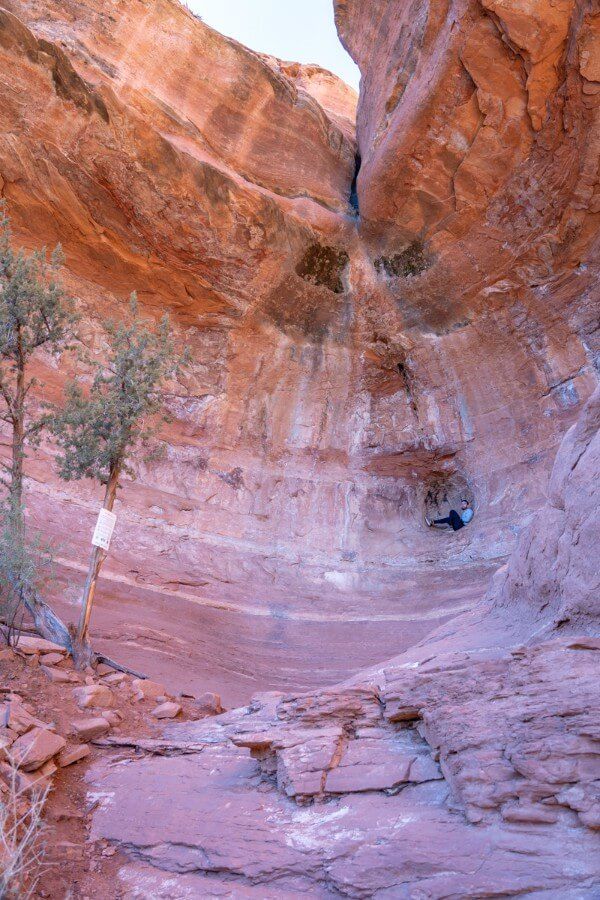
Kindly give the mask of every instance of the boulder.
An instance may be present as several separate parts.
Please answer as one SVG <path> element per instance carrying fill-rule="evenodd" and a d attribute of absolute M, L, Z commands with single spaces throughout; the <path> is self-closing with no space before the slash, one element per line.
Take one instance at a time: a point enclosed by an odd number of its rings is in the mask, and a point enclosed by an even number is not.
<path fill-rule="evenodd" d="M 84 741 L 92 740 L 107 732 L 110 728 L 109 722 L 103 717 L 93 717 L 74 721 L 71 724 L 74 733 Z"/>
<path fill-rule="evenodd" d="M 30 713 L 25 707 L 22 701 L 17 697 L 13 697 L 0 706 L 0 725 L 10 729 L 19 735 L 23 734 L 36 726 L 45 727 L 45 723 L 42 722 Z"/>
<path fill-rule="evenodd" d="M 50 681 L 56 683 L 73 683 L 73 674 L 67 670 L 61 669 L 46 665 L 41 665 L 41 669 Z"/>
<path fill-rule="evenodd" d="M 219 715 L 224 712 L 219 695 L 212 692 L 205 692 L 194 701 L 191 705 L 191 711 L 199 717 Z"/>
<path fill-rule="evenodd" d="M 22 770 L 15 770 L 13 766 L 7 763 L 0 763 L 0 784 L 10 785 L 14 783 L 17 792 L 24 797 L 30 797 L 37 796 L 47 790 L 50 785 L 50 779 L 43 774 L 43 767 L 33 773 L 27 773 Z"/>
<path fill-rule="evenodd" d="M 5 751 L 12 746 L 18 736 L 15 732 L 8 728 L 0 728 L 0 760 L 6 757 Z"/>
<path fill-rule="evenodd" d="M 133 689 L 143 696 L 144 699 L 156 699 L 165 695 L 166 693 L 164 685 L 147 679 L 134 679 L 132 682 Z"/>
<path fill-rule="evenodd" d="M 113 696 L 110 690 L 106 685 L 96 684 L 92 684 L 79 687 L 74 689 L 73 694 L 79 707 L 83 709 L 88 708 L 111 708 L 114 704 Z"/>
<path fill-rule="evenodd" d="M 21 635 L 17 643 L 17 648 L 22 652 L 28 655 L 52 653 L 57 653 L 63 656 L 67 653 L 65 648 L 52 642 L 37 636 Z"/>
<path fill-rule="evenodd" d="M 58 770 L 58 768 L 54 760 L 55 759 L 50 759 L 39 768 L 36 772 L 36 776 L 47 779 L 51 779 Z"/>
<path fill-rule="evenodd" d="M 64 654 L 53 651 L 54 652 L 47 653 L 40 656 L 40 664 L 44 666 L 54 666 L 62 662 L 65 658 Z"/>
<path fill-rule="evenodd" d="M 106 709 L 102 715 L 109 723 L 112 726 L 118 725 L 122 721 L 122 717 L 120 713 L 114 710 L 110 709 Z"/>
<path fill-rule="evenodd" d="M 121 685 L 125 681 L 126 677 L 125 673 L 116 673 L 105 675 L 101 680 L 103 684 L 112 685 Z"/>
<path fill-rule="evenodd" d="M 182 708 L 179 703 L 166 701 L 162 703 L 152 710 L 152 715 L 158 719 L 170 719 L 174 718 L 180 714 L 182 710 Z"/>

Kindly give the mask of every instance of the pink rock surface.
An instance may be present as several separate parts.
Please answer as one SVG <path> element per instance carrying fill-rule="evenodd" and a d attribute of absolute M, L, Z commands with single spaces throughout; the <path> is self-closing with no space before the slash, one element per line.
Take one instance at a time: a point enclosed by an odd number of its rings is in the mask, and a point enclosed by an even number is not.
<path fill-rule="evenodd" d="M 89 780 L 103 800 L 94 815 L 92 838 L 108 839 L 129 856 L 118 872 L 125 890 L 156 896 L 182 895 L 407 897 L 594 896 L 600 877 L 597 852 L 598 804 L 598 395 L 585 407 L 598 382 L 600 73 L 597 62 L 600 28 L 592 6 L 567 0 L 335 1 L 337 28 L 363 73 L 355 142 L 350 94 L 325 72 L 261 56 L 212 31 L 173 0 L 5 0 L 0 13 L 0 192 L 8 201 L 17 239 L 32 247 L 62 241 L 67 261 L 65 279 L 82 309 L 90 352 L 101 355 L 97 316 L 117 313 L 133 287 L 150 318 L 170 311 L 178 341 L 189 346 L 195 364 L 186 382 L 169 386 L 163 459 L 135 462 L 135 480 L 123 479 L 114 544 L 97 593 L 92 629 L 95 645 L 158 681 L 155 698 L 169 690 L 218 691 L 228 706 L 266 688 L 246 706 L 209 721 L 173 724 L 142 758 L 95 766 Z M 69 617 L 79 596 L 100 492 L 89 484 L 59 485 L 52 469 L 53 448 L 44 444 L 27 465 L 30 513 L 61 545 L 57 607 Z M 475 503 L 475 520 L 455 536 L 427 529 L 423 514 L 445 512 L 465 495 Z M 45 400 L 58 400 L 70 361 L 38 360 Z M 103 718 L 74 724 L 90 740 L 110 727 Z M 19 710 L 10 722 L 25 731 L 36 725 Z"/>
<path fill-rule="evenodd" d="M 90 781 L 108 799 L 94 816 L 93 837 L 110 839 L 136 858 L 120 872 L 125 884 L 134 880 L 140 861 L 157 895 L 169 883 L 204 894 L 217 876 L 224 892 L 327 896 L 432 898 L 505 896 L 592 897 L 600 880 L 597 834 L 600 823 L 600 711 L 597 695 L 600 609 L 578 601 L 596 595 L 598 572 L 577 548 L 583 530 L 598 534 L 600 515 L 597 492 L 600 474 L 599 389 L 561 446 L 552 475 L 552 497 L 526 530 L 504 573 L 493 581 L 486 599 L 410 651 L 341 685 L 302 695 L 262 694 L 246 706 L 210 721 L 169 726 L 161 759 L 152 754 L 116 768 L 101 763 L 90 773 Z M 560 546 L 559 566 L 536 566 L 533 546 Z M 169 741 L 179 754 L 187 744 L 188 756 L 169 756 Z M 565 598 L 557 616 L 556 596 Z M 143 790 L 150 782 L 158 791 Z"/>

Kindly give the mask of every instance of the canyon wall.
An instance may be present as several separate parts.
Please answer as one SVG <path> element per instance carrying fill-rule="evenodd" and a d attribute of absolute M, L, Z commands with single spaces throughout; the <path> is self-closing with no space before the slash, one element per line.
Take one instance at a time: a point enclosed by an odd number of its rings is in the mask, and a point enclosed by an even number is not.
<path fill-rule="evenodd" d="M 556 446 L 598 381 L 599 19 L 595 3 L 563 0 L 551 6 L 519 0 L 432 0 L 428 3 L 339 0 L 335 5 L 339 35 L 363 71 L 355 136 L 353 94 L 326 72 L 261 56 L 211 30 L 175 1 L 0 0 L 0 184 L 18 239 L 30 246 L 61 241 L 66 257 L 65 281 L 85 313 L 86 342 L 101 356 L 97 319 L 118 312 L 133 288 L 151 318 L 169 310 L 179 339 L 194 354 L 193 372 L 167 392 L 166 451 L 159 460 L 137 462 L 137 479 L 123 482 L 116 535 L 92 624 L 97 644 L 168 681 L 177 665 L 178 682 L 220 688 L 228 699 L 245 698 L 254 687 L 307 687 L 334 681 L 405 648 L 477 601 L 543 499 Z M 93 485 L 64 486 L 52 475 L 52 446 L 44 445 L 28 467 L 32 518 L 58 539 L 62 582 L 56 598 L 65 617 L 74 618 L 99 496 Z M 424 513 L 444 511 L 466 493 L 475 502 L 475 522 L 454 537 L 425 528 Z M 46 397 L 56 399 L 73 360 L 45 358 L 38 363 Z"/>

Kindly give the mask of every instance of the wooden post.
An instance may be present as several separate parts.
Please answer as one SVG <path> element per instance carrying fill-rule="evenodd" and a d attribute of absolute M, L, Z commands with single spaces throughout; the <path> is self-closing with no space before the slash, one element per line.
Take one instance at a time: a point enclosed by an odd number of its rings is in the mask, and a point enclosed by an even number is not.
<path fill-rule="evenodd" d="M 77 633 L 78 654 L 81 655 L 88 644 L 88 631 L 96 585 L 101 567 L 107 555 L 106 551 L 99 547 L 94 547 L 92 553 L 83 593 L 80 617 Z M 103 505 L 104 510 L 112 511 L 117 491 L 120 466 L 115 466 L 111 473 L 106 489 Z"/>
<path fill-rule="evenodd" d="M 82 645 L 87 643 L 87 637 L 96 584 L 100 569 L 107 553 L 99 547 L 94 547 L 92 553 L 83 593 L 80 616 L 77 634 L 77 641 Z"/>

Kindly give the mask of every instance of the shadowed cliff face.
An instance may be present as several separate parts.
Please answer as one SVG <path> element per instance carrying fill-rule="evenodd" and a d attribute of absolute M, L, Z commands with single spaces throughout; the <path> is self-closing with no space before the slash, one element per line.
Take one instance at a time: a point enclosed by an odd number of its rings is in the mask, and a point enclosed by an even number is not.
<path fill-rule="evenodd" d="M 139 461 L 136 481 L 123 483 L 118 529 L 95 612 L 95 639 L 113 654 L 126 642 L 129 662 L 162 677 L 219 687 L 228 698 L 245 698 L 254 687 L 301 687 L 330 682 L 409 646 L 483 594 L 489 576 L 511 550 L 517 534 L 541 503 L 557 444 L 597 382 L 598 334 L 598 19 L 590 3 L 447 2 L 335 3 L 340 35 L 363 71 L 356 143 L 353 124 L 355 98 L 328 73 L 260 56 L 215 33 L 173 0 L 106 3 L 0 0 L 0 192 L 7 199 L 18 239 L 32 245 L 61 241 L 67 258 L 66 281 L 85 311 L 89 344 L 100 355 L 96 318 L 117 311 L 133 288 L 151 317 L 167 310 L 196 361 L 189 379 L 168 391 L 167 450 L 158 462 Z M 29 468 L 32 515 L 60 539 L 65 587 L 58 599 L 64 614 L 72 617 L 99 498 L 92 485 L 58 485 L 50 467 L 52 447 L 43 447 Z M 444 512 L 466 494 L 475 502 L 475 523 L 452 538 L 424 527 L 424 511 Z M 40 359 L 45 394 L 55 399 L 70 362 Z M 362 161 L 356 184 L 357 211 L 350 201 L 359 153 Z"/>

